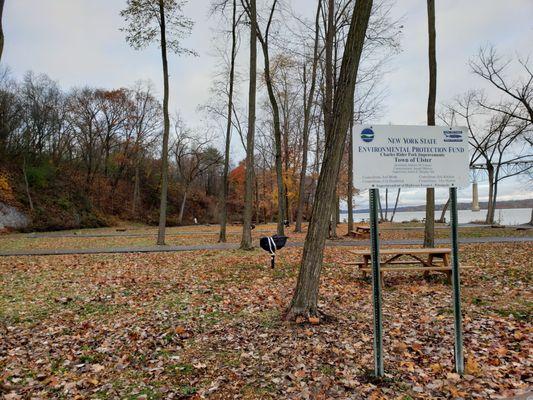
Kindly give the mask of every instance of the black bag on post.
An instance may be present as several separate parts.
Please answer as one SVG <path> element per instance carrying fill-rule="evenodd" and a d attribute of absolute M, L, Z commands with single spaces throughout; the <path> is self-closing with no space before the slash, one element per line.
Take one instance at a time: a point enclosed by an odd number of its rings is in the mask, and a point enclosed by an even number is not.
<path fill-rule="evenodd" d="M 274 268 L 275 264 L 275 252 L 280 249 L 284 247 L 288 238 L 289 237 L 277 235 L 272 235 L 274 236 L 260 238 L 260 247 L 264 250 L 270 253 L 271 257 L 271 268 Z"/>

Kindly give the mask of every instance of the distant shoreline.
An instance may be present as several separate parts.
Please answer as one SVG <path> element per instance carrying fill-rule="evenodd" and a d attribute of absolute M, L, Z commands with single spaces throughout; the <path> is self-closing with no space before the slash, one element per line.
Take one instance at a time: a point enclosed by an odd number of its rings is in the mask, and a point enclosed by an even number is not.
<path fill-rule="evenodd" d="M 505 201 L 497 202 L 496 206 L 496 210 L 503 209 L 523 209 L 533 208 L 533 199 L 528 199 L 524 200 L 519 200 Z M 418 205 L 416 206 L 404 206 L 396 208 L 396 212 L 408 212 L 425 211 L 425 205 Z M 458 210 L 470 210 L 472 206 L 471 202 L 466 203 L 458 203 Z M 368 213 L 370 209 L 366 208 L 363 209 L 359 208 L 354 209 L 354 213 Z M 480 202 L 480 211 L 486 211 L 488 206 L 488 202 Z M 435 211 L 441 211 L 445 204 L 440 204 L 435 207 Z M 340 214 L 347 214 L 349 210 L 340 210 Z M 388 206 L 388 212 L 392 212 L 395 208 Z M 385 208 L 383 208 L 383 212 L 385 212 Z"/>

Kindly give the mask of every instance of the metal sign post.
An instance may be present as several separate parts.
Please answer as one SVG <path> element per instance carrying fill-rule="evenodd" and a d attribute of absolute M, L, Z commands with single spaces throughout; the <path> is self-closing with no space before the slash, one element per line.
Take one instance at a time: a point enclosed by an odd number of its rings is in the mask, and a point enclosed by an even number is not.
<path fill-rule="evenodd" d="M 458 254 L 458 234 L 457 227 L 458 223 L 457 202 L 457 187 L 451 187 L 449 191 L 450 193 L 450 207 L 452 246 L 452 283 L 454 319 L 455 345 L 454 349 L 455 361 L 455 368 L 457 373 L 462 375 L 464 372 L 464 358 L 463 351 L 462 328 L 461 300 L 460 291 L 459 261 Z"/>
<path fill-rule="evenodd" d="M 371 246 L 372 276 L 373 301 L 374 317 L 374 346 L 375 376 L 380 377 L 384 376 L 383 361 L 382 321 L 382 301 L 380 271 L 379 240 L 378 223 L 378 209 L 379 189 L 369 189 L 370 211 L 370 224 Z"/>

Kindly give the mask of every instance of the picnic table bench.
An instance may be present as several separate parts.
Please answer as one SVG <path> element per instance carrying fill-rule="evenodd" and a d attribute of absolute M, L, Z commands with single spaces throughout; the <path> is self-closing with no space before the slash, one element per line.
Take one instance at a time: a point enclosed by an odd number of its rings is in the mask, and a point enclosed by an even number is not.
<path fill-rule="evenodd" d="M 442 272 L 446 274 L 449 284 L 451 281 L 451 275 L 452 271 L 450 263 L 451 248 L 390 248 L 380 250 L 380 256 L 384 256 L 386 260 L 381 260 L 380 265 L 380 271 L 382 286 L 383 284 L 383 277 L 385 272 L 424 271 L 424 277 L 428 277 L 430 271 Z M 359 261 L 344 263 L 347 265 L 355 265 L 362 273 L 364 278 L 372 270 L 371 259 L 371 249 L 364 250 L 350 250 L 351 254 L 362 257 Z M 420 265 L 417 267 L 397 267 L 397 265 Z M 468 269 L 474 267 L 468 266 L 461 266 L 462 269 Z"/>

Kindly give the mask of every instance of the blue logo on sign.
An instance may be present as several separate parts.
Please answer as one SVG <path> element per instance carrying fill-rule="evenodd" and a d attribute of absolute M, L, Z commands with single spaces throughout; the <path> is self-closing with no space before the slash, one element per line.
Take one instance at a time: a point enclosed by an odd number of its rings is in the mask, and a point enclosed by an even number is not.
<path fill-rule="evenodd" d="M 455 131 L 450 129 L 443 132 L 444 136 L 444 142 L 463 142 L 463 132 L 459 130 L 455 130 Z"/>
<path fill-rule="evenodd" d="M 374 138 L 374 131 L 370 128 L 366 128 L 362 130 L 360 136 L 361 134 L 361 139 L 365 142 L 372 142 Z"/>

